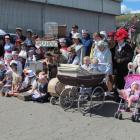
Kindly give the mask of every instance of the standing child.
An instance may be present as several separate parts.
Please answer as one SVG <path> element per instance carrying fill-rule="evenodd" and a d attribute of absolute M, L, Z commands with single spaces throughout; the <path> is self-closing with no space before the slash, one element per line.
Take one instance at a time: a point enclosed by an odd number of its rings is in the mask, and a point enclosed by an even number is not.
<path fill-rule="evenodd" d="M 12 90 L 10 94 L 9 92 L 10 96 L 16 96 L 18 92 L 19 88 L 21 84 L 22 79 L 19 73 L 18 72 L 18 67 L 17 63 L 13 61 L 14 62 L 10 63 L 10 65 L 12 72 Z"/>

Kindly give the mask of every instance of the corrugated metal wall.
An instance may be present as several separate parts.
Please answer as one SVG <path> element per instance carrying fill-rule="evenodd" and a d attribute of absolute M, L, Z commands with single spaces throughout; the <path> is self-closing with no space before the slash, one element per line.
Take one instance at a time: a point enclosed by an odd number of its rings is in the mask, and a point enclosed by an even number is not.
<path fill-rule="evenodd" d="M 36 31 L 39 32 L 41 31 L 41 18 L 40 20 L 41 14 L 41 6 L 40 4 L 32 3 L 24 1 L 14 0 L 0 0 L 0 28 L 5 28 L 3 29 L 10 31 L 8 32 L 13 32 L 16 27 L 19 26 L 26 29 L 27 28 L 34 28 L 32 29 Z"/>
<path fill-rule="evenodd" d="M 82 9 L 87 10 L 100 12 L 104 12 L 109 14 L 118 15 L 119 15 L 121 10 L 120 9 L 121 5 L 120 7 L 121 3 L 119 2 L 118 2 L 110 0 L 47 0 L 49 4 L 53 4 L 65 6 L 70 7 Z"/>
<path fill-rule="evenodd" d="M 82 9 L 87 10 L 96 11 L 101 12 L 102 10 L 102 0 L 47 0 L 48 5 L 49 4 L 53 4 L 65 6 L 70 7 Z"/>
<path fill-rule="evenodd" d="M 63 24 L 67 24 L 69 31 L 73 24 L 78 24 L 80 28 L 80 29 L 85 28 L 92 32 L 100 30 L 109 30 L 107 31 L 114 29 L 115 25 L 114 26 L 115 21 L 115 17 L 113 16 L 104 14 L 104 15 L 96 13 L 71 8 L 67 8 L 58 6 L 36 3 L 22 0 L 0 0 L 0 28 L 1 28 L 9 32 L 15 32 L 15 28 L 19 26 L 23 28 L 23 29 L 32 28 L 35 32 L 40 33 L 42 33 L 43 27 L 43 25 L 47 22 L 59 22 L 57 23 L 61 25 Z"/>
<path fill-rule="evenodd" d="M 55 22 L 56 21 L 60 24 L 67 24 L 69 30 L 71 28 L 72 24 L 78 24 L 80 28 L 80 30 L 84 28 L 88 29 L 91 32 L 103 30 L 105 30 L 109 31 L 114 29 L 115 27 L 115 17 L 110 15 L 103 14 L 99 14 L 91 12 L 83 11 L 74 9 L 66 8 L 61 7 L 47 6 L 45 12 L 46 10 L 45 20 L 46 22 L 51 21 Z"/>

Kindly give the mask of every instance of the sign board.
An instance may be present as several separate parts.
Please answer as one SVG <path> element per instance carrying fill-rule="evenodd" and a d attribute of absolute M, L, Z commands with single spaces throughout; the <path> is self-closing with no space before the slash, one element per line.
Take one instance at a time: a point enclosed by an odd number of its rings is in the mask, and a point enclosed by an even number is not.
<path fill-rule="evenodd" d="M 54 48 L 58 47 L 58 42 L 56 41 L 50 41 L 42 40 L 38 40 L 40 41 L 36 41 L 35 44 L 36 48 L 45 47 L 50 48 Z"/>

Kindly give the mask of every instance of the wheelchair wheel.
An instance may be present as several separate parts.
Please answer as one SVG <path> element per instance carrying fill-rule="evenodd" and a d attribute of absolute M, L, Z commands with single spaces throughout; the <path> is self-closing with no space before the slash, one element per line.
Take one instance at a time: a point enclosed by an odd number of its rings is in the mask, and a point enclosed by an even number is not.
<path fill-rule="evenodd" d="M 103 106 L 105 99 L 105 93 L 103 92 L 105 92 L 103 88 L 99 86 L 95 88 L 92 93 L 91 98 L 90 108 L 93 109 L 98 110 L 99 109 Z"/>
<path fill-rule="evenodd" d="M 67 88 L 62 91 L 59 98 L 60 106 L 65 110 L 70 109 L 74 104 L 76 100 L 77 103 L 78 99 L 77 95 L 78 96 L 77 94 L 78 92 L 77 93 L 78 89 L 77 87 L 73 87 L 71 88 Z"/>
<path fill-rule="evenodd" d="M 80 95 L 78 101 L 78 108 L 79 112 L 80 112 L 84 115 L 88 113 L 90 109 L 90 104 L 91 100 L 90 102 L 90 97 L 88 93 L 87 93 Z"/>

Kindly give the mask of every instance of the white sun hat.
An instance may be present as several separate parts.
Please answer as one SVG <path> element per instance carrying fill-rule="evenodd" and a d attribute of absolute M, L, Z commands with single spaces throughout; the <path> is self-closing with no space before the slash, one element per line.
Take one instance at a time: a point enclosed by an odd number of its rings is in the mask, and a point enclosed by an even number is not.
<path fill-rule="evenodd" d="M 81 39 L 81 34 L 79 33 L 74 33 L 72 37 L 74 39 Z"/>

